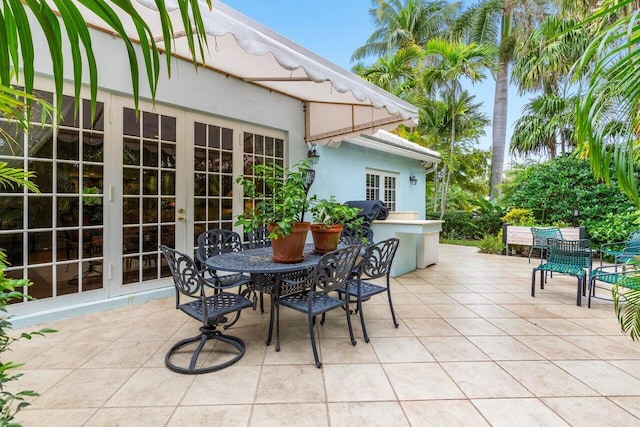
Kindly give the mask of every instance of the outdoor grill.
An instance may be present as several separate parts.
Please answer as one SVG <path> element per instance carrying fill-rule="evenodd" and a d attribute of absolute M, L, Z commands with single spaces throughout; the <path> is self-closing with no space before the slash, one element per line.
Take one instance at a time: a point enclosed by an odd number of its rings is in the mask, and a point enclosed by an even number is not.
<path fill-rule="evenodd" d="M 387 218 L 389 214 L 387 206 L 380 200 L 355 200 L 345 202 L 348 206 L 363 209 L 358 215 L 358 217 L 363 217 L 367 225 L 370 225 L 373 220 L 383 220 Z"/>

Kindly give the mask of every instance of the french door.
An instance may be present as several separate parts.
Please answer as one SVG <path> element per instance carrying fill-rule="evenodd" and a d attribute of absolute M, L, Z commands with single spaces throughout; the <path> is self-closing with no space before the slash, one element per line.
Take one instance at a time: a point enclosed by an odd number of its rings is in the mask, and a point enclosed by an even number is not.
<path fill-rule="evenodd" d="M 8 277 L 29 277 L 35 284 L 23 292 L 38 299 L 14 305 L 13 314 L 49 309 L 160 288 L 171 284 L 170 273 L 159 249 L 159 245 L 167 245 L 192 255 L 199 233 L 211 228 L 230 229 L 242 233 L 233 221 L 251 202 L 242 198 L 242 189 L 234 180 L 239 174 L 251 175 L 253 165 L 274 162 L 285 164 L 284 132 L 166 106 L 141 102 L 136 113 L 132 99 L 101 92 L 94 119 L 90 114 L 90 101 L 84 96 L 76 115 L 72 96 L 63 96 L 64 109 L 60 124 L 53 118 L 40 126 L 38 110 L 33 111 L 34 130 L 28 134 L 21 133 L 10 121 L 0 120 L 0 160 L 10 165 L 35 171 L 40 193 L 30 193 L 21 188 L 5 189 L 0 194 L 0 246 L 6 250 L 11 265 L 6 273 Z M 39 91 L 40 96 L 53 103 L 53 92 Z"/>
<path fill-rule="evenodd" d="M 114 98 L 112 110 L 112 121 L 115 129 L 111 156 L 115 161 L 114 167 L 117 171 L 109 196 L 111 203 L 108 218 L 114 231 L 112 239 L 118 246 L 113 249 L 114 256 L 109 275 L 111 295 L 118 295 L 164 286 L 171 274 L 159 249 L 159 245 L 166 245 L 182 251 L 186 251 L 187 221 L 187 199 L 189 193 L 186 180 L 190 171 L 184 127 L 185 113 L 178 109 L 141 103 L 137 114 L 130 100 Z"/>

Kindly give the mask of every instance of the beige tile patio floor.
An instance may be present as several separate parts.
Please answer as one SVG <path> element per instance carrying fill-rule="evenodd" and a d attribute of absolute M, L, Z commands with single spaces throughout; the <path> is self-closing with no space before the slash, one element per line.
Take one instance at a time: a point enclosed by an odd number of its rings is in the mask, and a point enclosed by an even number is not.
<path fill-rule="evenodd" d="M 576 279 L 556 275 L 533 299 L 530 295 L 531 267 L 526 258 L 482 255 L 474 248 L 440 245 L 440 264 L 399 277 L 393 281 L 393 298 L 401 326 L 393 328 L 385 298 L 379 297 L 365 306 L 371 343 L 362 341 L 359 323 L 354 316 L 357 346 L 350 346 L 343 312 L 332 313 L 318 332 L 323 369 L 315 368 L 304 315 L 282 308 L 281 352 L 264 345 L 269 315 L 245 309 L 239 322 L 229 331 L 248 342 L 247 354 L 239 363 L 219 372 L 195 376 L 177 375 L 164 367 L 164 354 L 178 339 L 197 334 L 198 324 L 174 309 L 172 298 L 52 323 L 59 333 L 16 344 L 10 360 L 26 362 L 18 388 L 33 388 L 42 394 L 17 417 L 26 426 L 365 426 L 484 425 L 507 426 L 572 425 L 622 426 L 640 425 L 640 345 L 619 332 L 611 303 L 596 299 L 591 308 L 575 306 Z"/>

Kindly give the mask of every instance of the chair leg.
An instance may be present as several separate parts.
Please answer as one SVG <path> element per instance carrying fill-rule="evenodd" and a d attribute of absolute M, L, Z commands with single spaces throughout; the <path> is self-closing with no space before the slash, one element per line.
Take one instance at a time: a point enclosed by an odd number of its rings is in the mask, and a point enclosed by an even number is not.
<path fill-rule="evenodd" d="M 355 346 L 357 343 L 354 336 L 351 320 L 351 314 L 347 307 L 346 311 L 346 315 L 347 323 L 350 335 L 350 340 L 352 345 Z"/>
<path fill-rule="evenodd" d="M 399 327 L 399 323 L 398 323 L 396 318 L 395 313 L 393 306 L 392 299 L 390 291 L 390 289 L 387 284 L 387 292 L 389 305 L 392 316 L 394 326 L 397 328 Z"/>
<path fill-rule="evenodd" d="M 533 246 L 531 246 L 528 257 L 528 261 L 530 264 L 531 260 L 531 257 L 533 249 Z"/>
<path fill-rule="evenodd" d="M 279 352 L 280 350 L 279 329 L 279 306 L 278 302 L 276 297 L 276 299 L 274 299 L 275 303 L 275 307 L 276 325 L 276 351 Z"/>
<path fill-rule="evenodd" d="M 540 285 L 540 289 L 544 289 L 544 286 L 546 279 L 547 272 L 542 270 L 540 270 L 540 281 L 541 281 Z"/>
<path fill-rule="evenodd" d="M 363 337 L 365 342 L 368 343 L 370 341 L 366 330 L 365 321 L 363 315 L 362 303 L 360 299 L 358 299 L 357 304 L 357 309 L 359 313 L 360 320 L 363 333 Z"/>
<path fill-rule="evenodd" d="M 582 288 L 583 286 L 582 281 L 582 277 L 578 276 L 577 293 L 577 306 L 581 306 Z"/>
<path fill-rule="evenodd" d="M 534 297 L 535 297 L 535 280 L 537 272 L 535 268 L 532 272 L 531 289 L 531 296 Z"/>
<path fill-rule="evenodd" d="M 588 294 L 588 308 L 590 308 L 591 304 L 591 300 L 592 294 L 595 295 L 595 280 L 592 278 L 589 279 Z"/>
<path fill-rule="evenodd" d="M 264 295 L 261 291 L 260 293 L 260 312 L 263 313 L 264 313 Z"/>
<path fill-rule="evenodd" d="M 272 293 L 271 298 L 270 314 L 269 329 L 268 337 L 265 345 L 269 346 L 271 343 L 273 335 L 274 320 L 275 314 L 275 299 L 273 294 Z"/>
<path fill-rule="evenodd" d="M 318 353 L 315 340 L 314 326 L 315 320 L 315 316 L 312 316 L 309 312 L 308 317 L 308 323 L 311 343 L 314 356 L 315 362 L 317 368 L 321 368 L 322 367 L 322 363 L 320 362 Z"/>

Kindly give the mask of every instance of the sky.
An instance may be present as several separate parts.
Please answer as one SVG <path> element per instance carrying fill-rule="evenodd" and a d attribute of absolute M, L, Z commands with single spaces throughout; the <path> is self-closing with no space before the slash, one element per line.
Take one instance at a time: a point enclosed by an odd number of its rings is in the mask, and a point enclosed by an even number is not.
<path fill-rule="evenodd" d="M 375 29 L 369 13 L 371 6 L 371 0 L 325 0 L 321 1 L 303 0 L 222 0 L 222 2 L 341 67 L 350 70 L 352 66 L 351 57 L 354 51 L 364 44 Z M 490 76 L 483 82 L 466 88 L 484 104 L 483 109 L 488 116 L 492 116 L 495 82 Z M 507 140 L 511 138 L 513 122 L 519 117 L 526 99 L 517 96 L 515 88 L 510 87 Z M 479 147 L 485 149 L 491 147 L 491 127 L 487 127 L 486 136 L 481 138 Z"/>

